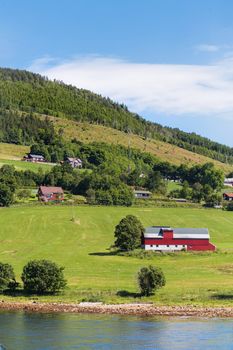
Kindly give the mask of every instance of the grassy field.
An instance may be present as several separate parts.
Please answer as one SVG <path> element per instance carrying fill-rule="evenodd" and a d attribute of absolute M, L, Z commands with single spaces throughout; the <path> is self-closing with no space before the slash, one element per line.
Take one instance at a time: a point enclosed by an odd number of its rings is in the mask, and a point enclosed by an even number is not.
<path fill-rule="evenodd" d="M 145 300 L 156 302 L 160 304 L 193 304 L 228 305 L 232 303 L 233 297 L 233 213 L 219 210 L 170 208 L 140 208 L 72 206 L 23 206 L 19 207 L 5 208 L 0 209 L 0 261 L 11 263 L 14 266 L 18 279 L 25 263 L 31 259 L 50 259 L 65 267 L 65 274 L 68 281 L 68 287 L 64 293 L 53 297 L 49 296 L 38 297 L 39 300 L 70 301 L 90 300 L 94 301 L 101 300 L 108 302 L 126 302 L 140 300 L 134 297 L 138 290 L 136 283 L 136 274 L 139 268 L 145 265 L 152 264 L 159 266 L 163 269 L 167 282 L 166 286 L 154 295 Z M 114 255 L 108 249 L 114 240 L 113 233 L 115 225 L 127 214 L 133 214 L 139 217 L 145 226 L 154 225 L 172 225 L 178 227 L 208 227 L 211 235 L 211 240 L 221 250 L 217 253 L 175 253 L 168 255 L 157 254 L 150 259 Z M 116 294 L 120 291 L 126 291 L 120 293 L 128 296 L 120 296 Z M 1 296 L 2 300 L 12 298 L 8 296 Z M 27 297 L 19 296 L 23 300 Z"/>
<path fill-rule="evenodd" d="M 25 154 L 29 152 L 30 148 L 29 146 L 25 146 L 17 145 L 12 144 L 0 143 L 0 167 L 1 167 L 5 164 L 13 165 L 17 170 L 30 170 L 36 172 L 37 172 L 40 167 L 45 171 L 49 171 L 54 166 L 51 164 L 35 163 L 25 162 L 21 160 Z"/>
<path fill-rule="evenodd" d="M 156 156 L 161 160 L 170 162 L 177 165 L 183 164 L 202 164 L 208 162 L 212 162 L 226 173 L 227 173 L 233 170 L 233 166 L 228 164 L 222 163 L 202 155 L 194 153 L 179 147 L 157 140 L 152 139 L 146 140 L 144 138 L 137 135 L 131 134 L 130 135 L 112 128 L 92 124 L 75 122 L 70 120 L 52 117 L 50 118 L 54 125 L 56 130 L 63 129 L 64 131 L 64 137 L 68 139 L 75 138 L 85 143 L 89 143 L 95 141 L 100 142 L 104 142 L 112 144 L 119 144 L 128 147 L 129 143 L 134 148 L 139 149 L 144 152 L 149 152 Z"/>
<path fill-rule="evenodd" d="M 43 163 L 35 163 L 27 162 L 19 160 L 12 160 L 4 159 L 0 159 L 0 167 L 1 167 L 5 164 L 12 165 L 14 166 L 16 170 L 21 170 L 25 171 L 26 170 L 30 170 L 36 172 L 37 172 L 40 167 L 43 171 L 44 172 L 52 170 L 50 169 L 55 165 Z"/>
<path fill-rule="evenodd" d="M 30 148 L 29 146 L 16 145 L 14 144 L 0 143 L 0 159 L 5 159 L 18 160 L 22 159 L 25 154 L 29 152 Z"/>

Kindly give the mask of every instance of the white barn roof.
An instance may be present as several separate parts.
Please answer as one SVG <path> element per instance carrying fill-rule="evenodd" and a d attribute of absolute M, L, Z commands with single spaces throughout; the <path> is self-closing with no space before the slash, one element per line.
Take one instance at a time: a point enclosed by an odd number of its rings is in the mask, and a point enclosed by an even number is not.
<path fill-rule="evenodd" d="M 210 238 L 208 229 L 206 228 L 172 228 L 168 226 L 150 226 L 152 227 L 147 227 L 145 230 L 144 237 L 147 238 L 163 238 L 162 228 L 163 229 L 173 230 L 173 237 L 179 239 L 208 239 Z"/>

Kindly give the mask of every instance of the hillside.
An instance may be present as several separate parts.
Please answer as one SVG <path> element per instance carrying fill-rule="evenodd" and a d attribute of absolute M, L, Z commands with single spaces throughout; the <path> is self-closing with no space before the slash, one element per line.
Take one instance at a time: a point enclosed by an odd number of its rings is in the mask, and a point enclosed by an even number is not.
<path fill-rule="evenodd" d="M 121 131 L 104 126 L 72 121 L 72 120 L 58 118 L 49 116 L 49 119 L 54 125 L 56 132 L 62 130 L 64 139 L 69 140 L 75 138 L 85 144 L 96 142 L 104 142 L 108 144 L 120 145 L 137 149 L 143 152 L 148 152 L 157 157 L 161 161 L 166 161 L 174 165 L 187 164 L 192 165 L 199 164 L 203 164 L 211 161 L 217 168 L 222 170 L 226 174 L 233 171 L 233 165 L 220 162 L 207 157 L 184 149 L 159 140 L 149 139 L 146 140 L 141 136 L 133 134 L 127 134 Z M 44 170 L 47 166 L 43 164 L 39 164 L 20 162 L 24 155 L 29 152 L 30 147 L 21 145 L 5 143 L 0 143 L 0 166 L 4 164 L 14 165 L 18 169 L 27 169 L 36 170 L 42 166 Z M 45 116 L 39 115 L 40 119 L 45 119 Z"/>
<path fill-rule="evenodd" d="M 50 115 L 64 119 L 70 119 L 81 122 L 106 126 L 124 132 L 138 135 L 146 140 L 151 139 L 162 141 L 211 158 L 225 163 L 229 163 L 233 164 L 233 149 L 192 133 L 191 134 L 183 132 L 178 129 L 174 129 L 162 126 L 158 124 L 149 122 L 142 118 L 138 115 L 130 112 L 125 105 L 115 103 L 108 98 L 104 98 L 98 95 L 86 90 L 76 88 L 57 81 L 51 81 L 38 75 L 24 71 L 7 69 L 0 69 L 0 105 L 1 111 L 0 116 L 4 111 L 12 109 L 16 111 L 20 111 Z"/>
<path fill-rule="evenodd" d="M 169 162 L 173 164 L 178 165 L 185 163 L 190 165 L 199 164 L 203 164 L 207 162 L 213 162 L 216 167 L 224 171 L 224 173 L 228 173 L 233 170 L 233 165 L 220 162 L 207 157 L 159 140 L 151 139 L 146 140 L 141 136 L 133 134 L 127 134 L 121 131 L 104 126 L 78 122 L 54 117 L 49 117 L 58 132 L 61 128 L 64 132 L 63 136 L 68 140 L 75 138 L 85 143 L 89 143 L 94 141 L 101 142 L 105 142 L 109 144 L 122 145 L 127 147 L 129 146 L 133 148 L 138 149 L 144 152 L 148 152 L 156 156 L 160 160 Z"/>
<path fill-rule="evenodd" d="M 138 292 L 135 276 L 140 267 L 152 264 L 163 268 L 166 278 L 166 286 L 145 300 L 167 305 L 172 304 L 189 304 L 230 305 L 232 301 L 232 273 L 233 241 L 232 230 L 233 218 L 231 212 L 214 210 L 170 208 L 145 208 L 101 207 L 81 206 L 77 207 L 65 206 L 26 206 L 20 207 L 1 209 L 0 222 L 1 229 L 0 234 L 1 244 L 0 249 L 1 261 L 14 265 L 18 281 L 25 263 L 32 259 L 50 259 L 65 267 L 65 275 L 68 280 L 68 289 L 61 295 L 49 296 L 37 296 L 37 300 L 47 300 L 67 302 L 71 301 L 75 302 L 83 300 L 113 302 L 135 302 L 134 293 Z M 114 239 L 113 233 L 115 225 L 127 214 L 132 214 L 137 216 L 145 226 L 161 224 L 172 225 L 176 227 L 209 227 L 211 240 L 221 251 L 215 253 L 200 253 L 156 254 L 148 259 L 115 255 L 108 250 Z M 121 297 L 116 293 L 120 291 L 127 291 Z M 21 294 L 20 300 L 31 298 Z M 11 298 L 1 295 L 1 299 Z M 141 301 L 146 299 L 136 299 Z"/>

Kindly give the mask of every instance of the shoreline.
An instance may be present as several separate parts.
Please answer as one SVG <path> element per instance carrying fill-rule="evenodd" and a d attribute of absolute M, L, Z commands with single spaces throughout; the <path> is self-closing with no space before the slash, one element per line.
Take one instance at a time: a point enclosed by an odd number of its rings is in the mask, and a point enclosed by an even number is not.
<path fill-rule="evenodd" d="M 85 302 L 77 304 L 73 303 L 68 304 L 62 303 L 55 303 L 27 302 L 12 302 L 2 301 L 0 304 L 0 311 L 19 311 L 45 313 L 78 313 L 103 314 L 124 315 L 147 316 L 160 316 L 183 317 L 200 317 L 211 318 L 215 317 L 228 318 L 233 318 L 233 307 L 210 307 L 188 306 L 157 306 L 153 304 L 138 303 L 132 304 L 111 304 L 93 303 Z"/>

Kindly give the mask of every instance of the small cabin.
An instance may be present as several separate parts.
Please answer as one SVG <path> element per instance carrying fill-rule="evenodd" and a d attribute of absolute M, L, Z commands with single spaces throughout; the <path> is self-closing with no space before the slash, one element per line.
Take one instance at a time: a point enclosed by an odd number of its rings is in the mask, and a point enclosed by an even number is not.
<path fill-rule="evenodd" d="M 233 178 L 225 178 L 224 181 L 224 186 L 227 186 L 232 187 L 233 185 Z"/>
<path fill-rule="evenodd" d="M 134 190 L 134 197 L 140 199 L 147 199 L 151 197 L 152 193 L 150 191 L 142 190 Z"/>
<path fill-rule="evenodd" d="M 23 160 L 29 162 L 45 162 L 45 160 L 44 156 L 40 155 L 32 154 L 26 154 L 28 155 L 24 156 Z"/>
<path fill-rule="evenodd" d="M 38 199 L 43 202 L 62 202 L 64 199 L 64 192 L 62 188 L 61 187 L 49 186 L 40 186 L 38 190 Z"/>

